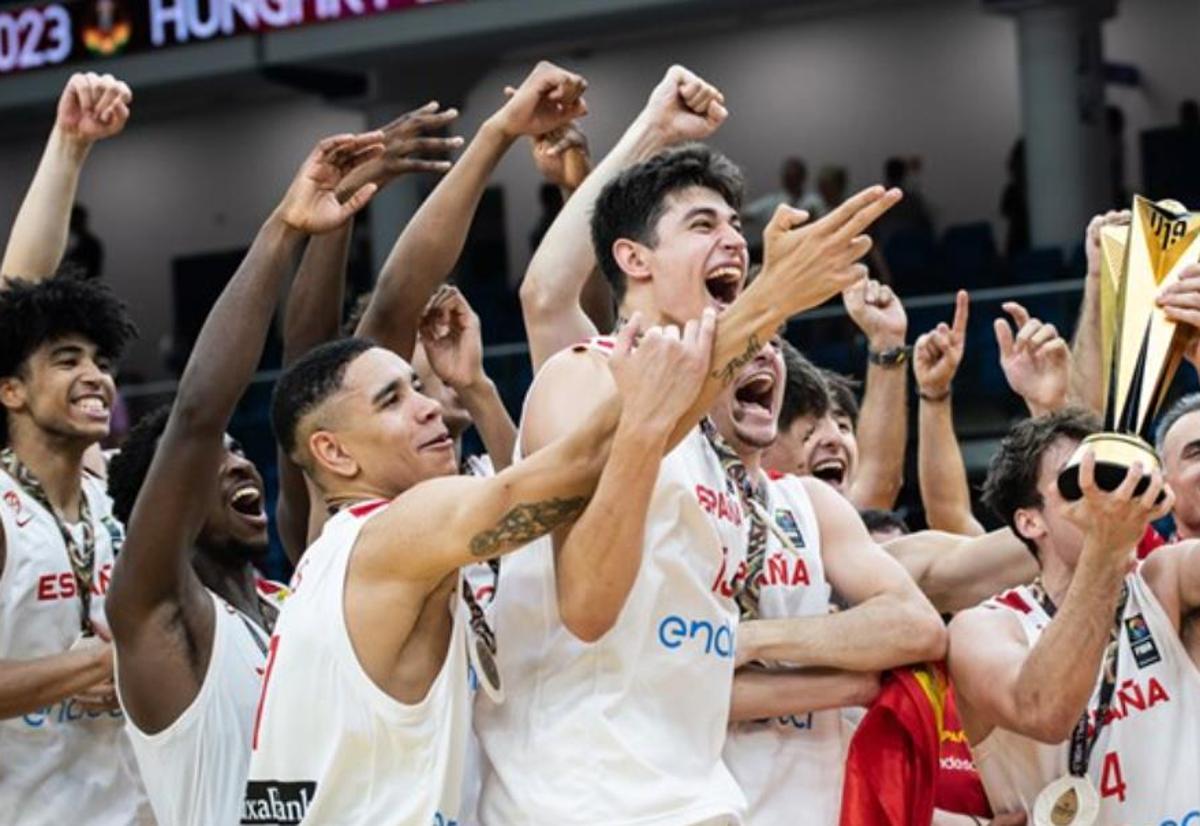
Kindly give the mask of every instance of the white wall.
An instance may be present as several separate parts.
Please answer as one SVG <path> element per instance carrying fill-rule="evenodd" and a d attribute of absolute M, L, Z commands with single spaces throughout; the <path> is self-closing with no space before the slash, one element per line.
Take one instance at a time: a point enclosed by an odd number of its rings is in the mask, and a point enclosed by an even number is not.
<path fill-rule="evenodd" d="M 585 125 L 597 154 L 612 144 L 671 61 L 684 63 L 722 86 L 733 115 L 714 141 L 744 167 L 752 193 L 772 188 L 783 156 L 801 154 L 813 170 L 828 162 L 848 166 L 852 188 L 874 182 L 889 154 L 924 156 L 923 189 L 941 225 L 972 220 L 997 220 L 1006 153 L 1019 132 L 1015 29 L 1010 19 L 982 14 L 978 0 L 934 0 L 923 4 L 897 3 L 838 16 L 766 20 L 762 25 L 676 41 L 648 40 L 579 57 L 546 54 L 588 77 L 591 114 Z M 320 135 L 364 126 L 360 115 L 307 101 L 251 107 L 213 107 L 176 119 L 132 124 L 126 136 L 95 151 L 81 189 L 81 201 L 92 208 L 95 230 L 106 242 L 108 275 L 130 303 L 143 332 L 143 344 L 132 354 L 131 365 L 157 375 L 157 342 L 170 326 L 169 261 L 176 255 L 246 246 L 304 153 Z M 1119 17 L 1105 25 L 1108 58 L 1138 64 L 1144 75 L 1144 89 L 1109 91 L 1128 114 L 1129 182 L 1138 181 L 1136 134 L 1139 129 L 1173 120 L 1179 98 L 1195 94 L 1194 32 L 1200 29 L 1200 4 L 1193 0 L 1123 0 Z M 538 216 L 535 179 L 526 150 L 520 146 L 502 162 L 495 181 L 506 189 L 510 273 L 520 275 L 528 259 L 528 233 Z M 41 147 L 36 141 L 0 143 L 0 226 L 9 225 Z M 468 97 L 461 128 L 467 136 L 501 101 L 502 85 L 521 79 L 533 61 L 528 55 L 504 63 L 484 77 Z"/>

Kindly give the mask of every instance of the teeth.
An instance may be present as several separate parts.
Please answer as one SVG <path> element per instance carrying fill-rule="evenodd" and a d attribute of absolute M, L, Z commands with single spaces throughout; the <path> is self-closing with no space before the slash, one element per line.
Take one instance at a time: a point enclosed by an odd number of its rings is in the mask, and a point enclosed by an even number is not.
<path fill-rule="evenodd" d="M 255 487 L 247 486 L 236 491 L 232 497 L 232 501 L 236 502 L 257 501 L 261 496 Z"/>
<path fill-rule="evenodd" d="M 77 402 L 78 406 L 87 412 L 94 413 L 102 413 L 107 410 L 107 406 L 102 399 L 94 397 L 85 397 Z"/>
<path fill-rule="evenodd" d="M 741 276 L 741 271 L 736 267 L 725 267 L 711 273 L 706 280 L 718 280 L 716 279 L 726 280 L 739 279 Z"/>

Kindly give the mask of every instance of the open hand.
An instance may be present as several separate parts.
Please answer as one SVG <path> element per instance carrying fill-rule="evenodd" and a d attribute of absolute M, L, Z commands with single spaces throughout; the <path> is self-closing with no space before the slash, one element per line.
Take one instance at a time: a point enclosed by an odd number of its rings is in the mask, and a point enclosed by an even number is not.
<path fill-rule="evenodd" d="M 577 189 L 591 169 L 591 162 L 587 138 L 576 124 L 572 123 L 532 139 L 533 162 L 544 181 L 570 191 Z"/>
<path fill-rule="evenodd" d="M 337 196 L 337 188 L 353 170 L 384 152 L 383 132 L 375 131 L 356 135 L 343 134 L 324 139 L 313 149 L 305 160 L 277 209 L 277 214 L 284 223 L 301 232 L 315 234 L 331 231 L 341 225 L 368 202 L 379 186 L 373 182 L 364 183 L 342 203 Z"/>
<path fill-rule="evenodd" d="M 1093 217 L 1088 225 L 1085 236 L 1085 249 L 1088 278 L 1098 278 L 1101 272 L 1101 233 L 1104 227 L 1112 225 L 1128 225 L 1131 221 L 1132 216 L 1129 210 L 1111 211 Z"/>
<path fill-rule="evenodd" d="M 969 294 L 964 290 L 959 290 L 956 297 L 956 305 L 952 324 L 948 326 L 943 322 L 938 324 L 936 328 L 920 336 L 914 346 L 913 363 L 914 376 L 921 396 L 935 399 L 947 395 L 963 358 L 969 311 Z"/>
<path fill-rule="evenodd" d="M 698 141 L 706 139 L 718 129 L 728 116 L 723 94 L 713 85 L 681 65 L 672 65 L 652 91 L 640 117 L 665 146 L 687 141 Z"/>
<path fill-rule="evenodd" d="M 1129 468 L 1121 484 L 1111 492 L 1103 490 L 1095 480 L 1095 454 L 1089 449 L 1084 453 L 1079 468 L 1079 482 L 1082 498 L 1068 505 L 1065 516 L 1082 531 L 1110 552 L 1132 558 L 1134 549 L 1144 533 L 1147 525 L 1171 512 L 1175 498 L 1170 486 L 1164 482 L 1161 472 L 1157 470 L 1147 473 L 1141 464 L 1136 462 Z M 1142 493 L 1135 492 L 1145 476 L 1149 482 Z M 1161 494 L 1162 501 L 1155 504 Z"/>
<path fill-rule="evenodd" d="M 1189 339 L 1183 355 L 1200 370 L 1200 264 L 1192 264 L 1183 268 L 1177 280 L 1162 290 L 1157 297 L 1157 304 L 1164 312 L 1168 319 L 1188 328 L 1182 331 Z"/>
<path fill-rule="evenodd" d="M 874 186 L 857 193 L 819 220 L 808 223 L 808 212 L 780 204 L 764 232 L 764 264 L 756 286 L 770 291 L 791 315 L 817 306 L 868 277 L 866 267 L 858 262 L 870 249 L 873 241 L 864 233 L 873 222 L 902 198 L 900 190 Z"/>
<path fill-rule="evenodd" d="M 527 136 L 536 137 L 566 126 L 574 120 L 587 114 L 587 107 L 583 97 L 588 82 L 581 76 L 563 69 L 547 61 L 540 61 L 518 88 L 506 87 L 507 102 L 493 117 L 503 132 L 510 137 Z"/>
<path fill-rule="evenodd" d="M 1012 318 L 1017 330 L 1015 337 L 1007 321 L 1001 317 L 995 320 L 994 329 L 999 347 L 1001 367 L 1012 390 L 1024 399 L 1035 417 L 1061 409 L 1067 405 L 1072 364 L 1072 359 L 1069 345 L 1058 333 L 1053 324 L 1046 324 L 1031 316 L 1023 306 L 1015 302 L 1006 302 L 1001 307 Z"/>
<path fill-rule="evenodd" d="M 848 314 L 867 338 L 872 349 L 879 350 L 903 345 L 906 337 L 907 327 L 907 318 L 903 305 L 889 286 L 869 278 L 858 282 L 843 292 L 843 301 Z"/>
<path fill-rule="evenodd" d="M 443 285 L 430 299 L 419 322 L 418 334 L 431 368 L 444 383 L 457 390 L 473 385 L 484 378 L 480 320 L 458 289 Z"/>
<path fill-rule="evenodd" d="M 120 134 L 129 118 L 132 93 L 128 85 L 109 74 L 101 75 L 90 72 L 72 74 L 60 97 L 55 127 L 66 136 L 82 144 L 87 144 Z"/>

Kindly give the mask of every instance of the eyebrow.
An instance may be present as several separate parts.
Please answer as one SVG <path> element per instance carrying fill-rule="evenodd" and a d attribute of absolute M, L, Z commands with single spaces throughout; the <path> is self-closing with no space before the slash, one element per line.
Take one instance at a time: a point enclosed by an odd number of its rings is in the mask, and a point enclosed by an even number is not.
<path fill-rule="evenodd" d="M 372 406 L 381 406 L 389 396 L 394 393 L 399 393 L 401 387 L 401 383 L 398 379 L 390 382 L 372 397 Z"/>
<path fill-rule="evenodd" d="M 55 347 L 51 351 L 51 355 L 55 356 L 71 354 L 81 354 L 84 352 L 84 348 L 80 345 L 76 344 L 62 344 Z"/>
<path fill-rule="evenodd" d="M 710 206 L 701 205 L 693 207 L 686 212 L 683 218 L 685 222 L 690 221 L 691 219 L 702 215 L 708 217 L 719 218 L 717 210 Z"/>

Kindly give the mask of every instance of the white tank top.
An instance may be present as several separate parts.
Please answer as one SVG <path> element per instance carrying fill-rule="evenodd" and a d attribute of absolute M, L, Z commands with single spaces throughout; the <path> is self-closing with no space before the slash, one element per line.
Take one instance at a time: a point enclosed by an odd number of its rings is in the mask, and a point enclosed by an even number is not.
<path fill-rule="evenodd" d="M 736 491 L 727 481 L 719 459 L 697 427 L 662 461 L 648 513 L 641 569 L 615 626 L 596 643 L 582 643 L 564 627 L 558 615 L 552 543 L 546 537 L 503 559 L 492 613 L 507 700 L 498 706 L 481 692 L 476 699 L 476 729 L 486 757 L 479 820 L 486 824 L 587 824 L 659 826 L 705 822 L 741 823 L 745 800 L 720 757 L 728 721 L 738 611 L 733 596 L 745 571 L 746 521 Z"/>
<path fill-rule="evenodd" d="M 0 813 L 7 826 L 19 826 L 85 822 L 97 826 L 128 826 L 132 823 L 154 823 L 141 785 L 120 711 L 101 713 L 85 712 L 70 698 L 22 716 L 0 721 Z M 80 636 L 80 609 L 75 579 L 56 519 L 5 472 L 0 469 L 0 520 L 5 534 L 6 556 L 0 580 L 0 659 L 27 660 L 66 652 Z M 90 613 L 93 622 L 105 626 L 104 599 L 111 576 L 114 554 L 123 540 L 123 530 L 111 514 L 111 504 L 100 482 L 85 475 L 82 486 L 92 515 L 95 557 Z M 81 541 L 82 525 L 68 526 Z"/>
<path fill-rule="evenodd" d="M 1163 610 L 1139 571 L 1128 576 L 1129 596 L 1123 617 L 1117 665 L 1117 684 L 1107 722 L 1091 755 L 1088 775 L 1101 795 L 1100 824 L 1127 824 L 1143 826 L 1200 822 L 1200 726 L 1200 675 Z M 1047 784 L 1068 773 L 1069 740 L 1057 746 L 1046 745 L 1006 730 L 996 729 L 973 749 L 976 764 L 994 812 L 1032 810 L 1036 797 Z M 988 601 L 985 606 L 1012 612 L 1020 621 L 1031 648 L 1051 619 L 1024 585 Z M 1093 715 L 1098 702 L 1099 681 L 1088 706 Z"/>
<path fill-rule="evenodd" d="M 746 822 L 755 826 L 792 826 L 797 822 L 798 802 L 802 802 L 805 826 L 835 826 L 839 820 L 845 748 L 840 710 L 832 709 L 795 716 L 731 724 L 724 751 L 725 761 L 747 797 L 749 808 Z M 774 526 L 768 534 L 766 556 L 760 577 L 759 617 L 765 619 L 828 615 L 831 590 L 824 573 L 818 522 L 803 483 L 795 476 L 771 477 L 767 483 L 768 514 Z M 791 549 L 777 536 L 776 529 L 790 540 Z"/>
<path fill-rule="evenodd" d="M 236 824 L 240 820 L 250 754 L 250 742 L 268 644 L 266 632 L 210 590 L 216 615 L 209 666 L 196 698 L 172 724 L 156 734 L 143 734 L 130 719 L 127 729 L 147 791 L 160 826 L 216 826 L 222 824 Z"/>
<path fill-rule="evenodd" d="M 462 794 L 464 753 L 470 730 L 470 699 L 467 671 L 465 604 L 456 596 L 453 602 L 454 622 L 445 662 L 423 701 L 413 705 L 403 704 L 382 691 L 362 669 L 346 627 L 343 595 L 350 554 L 364 523 L 388 503 L 380 501 L 344 510 L 331 518 L 298 565 L 292 581 L 293 592 L 283 606 L 270 644 L 241 824 L 327 824 L 373 826 L 448 826 L 458 821 Z"/>

